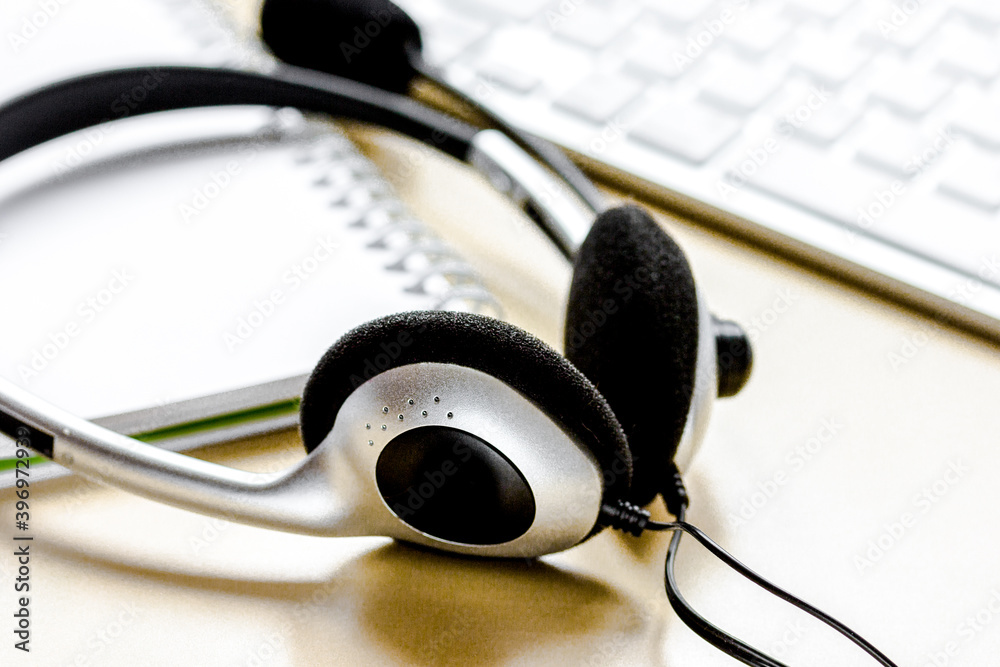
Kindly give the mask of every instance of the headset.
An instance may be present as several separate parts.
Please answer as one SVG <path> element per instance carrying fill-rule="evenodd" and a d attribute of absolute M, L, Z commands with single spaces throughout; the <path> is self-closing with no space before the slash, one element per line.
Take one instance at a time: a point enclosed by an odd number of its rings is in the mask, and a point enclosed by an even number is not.
<path fill-rule="evenodd" d="M 471 165 L 532 218 L 574 265 L 565 324 L 565 356 L 514 325 L 477 314 L 435 311 L 393 314 L 359 326 L 342 337 L 321 358 L 306 384 L 301 402 L 300 433 L 308 456 L 285 471 L 264 474 L 240 471 L 157 448 L 103 428 L 60 409 L 0 378 L 0 432 L 66 467 L 114 487 L 187 510 L 275 530 L 319 536 L 386 536 L 452 553 L 486 557 L 535 557 L 571 548 L 610 526 L 638 536 L 645 530 L 674 531 L 665 566 L 665 591 L 679 618 L 710 643 L 748 665 L 779 666 L 783 664 L 712 625 L 691 608 L 678 591 L 673 568 L 682 532 L 690 534 L 741 575 L 841 632 L 883 665 L 895 664 L 844 624 L 761 578 L 684 519 L 689 501 L 680 475 L 701 439 L 714 398 L 736 395 L 749 379 L 753 352 L 740 326 L 710 315 L 682 250 L 642 207 L 631 205 L 607 208 L 600 193 L 559 149 L 510 125 L 456 92 L 494 127 L 479 129 L 403 95 L 418 73 L 450 88 L 420 57 L 420 30 L 401 9 L 384 0 L 265 0 L 262 12 L 262 37 L 281 62 L 265 73 L 235 69 L 173 66 L 156 68 L 157 86 L 142 85 L 154 69 L 140 68 L 99 72 L 49 85 L 0 106 L 0 161 L 62 135 L 114 120 L 115 100 L 138 86 L 146 93 L 127 116 L 222 104 L 285 107 L 377 124 L 417 139 Z M 660 495 L 677 521 L 653 522 L 645 507 Z M 353 46 L 358 30 L 372 35 L 363 50 Z"/>

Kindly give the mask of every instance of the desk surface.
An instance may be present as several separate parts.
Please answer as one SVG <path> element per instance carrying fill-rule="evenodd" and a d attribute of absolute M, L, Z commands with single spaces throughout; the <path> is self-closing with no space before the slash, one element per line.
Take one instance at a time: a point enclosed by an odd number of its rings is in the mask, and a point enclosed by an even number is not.
<path fill-rule="evenodd" d="M 690 519 L 755 569 L 858 629 L 902 665 L 990 665 L 1000 648 L 1000 593 L 998 505 L 1000 357 L 994 347 L 724 238 L 661 214 L 660 219 L 685 248 L 714 311 L 744 323 L 755 338 L 756 366 L 752 380 L 739 397 L 717 403 L 708 436 L 686 476 L 693 503 Z M 661 587 L 666 535 L 631 538 L 606 532 L 582 546 L 535 562 L 484 562 L 442 556 L 375 539 L 324 539 L 280 534 L 196 516 L 74 479 L 48 484 L 33 495 L 32 654 L 13 651 L 10 631 L 0 648 L 3 664 L 68 665 L 560 664 L 735 665 L 691 633 L 670 611 Z M 355 128 L 352 134 L 393 179 L 405 200 L 471 259 L 507 307 L 510 319 L 558 346 L 570 270 L 539 234 L 465 169 L 397 137 Z M 793 665 L 869 664 L 845 640 L 753 589 L 688 540 L 680 553 L 681 586 L 703 615 Z M 289 433 L 214 448 L 201 456 L 254 470 L 273 470 L 301 456 L 297 435 Z M 0 614 L 13 612 L 15 559 L 6 547 L 0 556 Z M 0 539 L 11 545 L 14 496 L 0 495 Z"/>

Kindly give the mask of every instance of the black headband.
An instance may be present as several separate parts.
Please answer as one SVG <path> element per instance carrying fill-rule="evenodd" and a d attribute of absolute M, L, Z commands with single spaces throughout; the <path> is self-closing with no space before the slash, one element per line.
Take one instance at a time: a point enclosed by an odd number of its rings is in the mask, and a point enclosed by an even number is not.
<path fill-rule="evenodd" d="M 579 189 L 557 168 L 550 172 L 516 144 L 509 132 L 483 131 L 407 97 L 336 76 L 282 64 L 269 74 L 221 68 L 170 66 L 110 70 L 70 79 L 35 90 L 0 106 L 0 160 L 66 134 L 106 122 L 149 113 L 209 106 L 250 105 L 289 107 L 372 123 L 400 132 L 471 165 L 484 174 L 494 187 L 510 197 L 547 233 L 566 256 L 573 257 L 591 227 L 595 213 L 592 202 L 581 197 Z"/>
<path fill-rule="evenodd" d="M 400 95 L 373 88 L 350 80 L 283 65 L 272 75 L 228 69 L 179 66 L 160 67 L 123 69 L 96 73 L 50 85 L 17 98 L 0 107 L 0 161 L 56 137 L 105 122 L 138 115 L 185 108 L 227 105 L 258 105 L 294 108 L 375 123 L 416 138 L 461 160 L 467 159 L 476 128 Z"/>

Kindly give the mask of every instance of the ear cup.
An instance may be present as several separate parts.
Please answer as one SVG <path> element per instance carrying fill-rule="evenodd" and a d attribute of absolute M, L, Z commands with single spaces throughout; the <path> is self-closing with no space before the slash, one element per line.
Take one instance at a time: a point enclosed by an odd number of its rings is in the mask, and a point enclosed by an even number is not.
<path fill-rule="evenodd" d="M 428 311 L 397 314 L 375 320 L 352 330 L 331 347 L 314 370 L 306 385 L 301 403 L 300 426 L 303 442 L 310 452 L 320 444 L 332 429 L 340 407 L 352 392 L 366 380 L 381 372 L 414 363 L 433 362 L 459 365 L 486 373 L 502 381 L 528 398 L 590 450 L 605 473 L 604 498 L 610 501 L 627 493 L 632 471 L 630 453 L 622 429 L 605 400 L 586 377 L 557 352 L 530 334 L 510 324 L 480 315 L 442 311 Z"/>
<path fill-rule="evenodd" d="M 605 211 L 597 219 L 576 258 L 570 294 L 565 335 L 566 356 L 600 390 L 624 428 L 633 457 L 634 471 L 630 500 L 647 505 L 668 481 L 668 470 L 683 431 L 692 400 L 695 377 L 699 329 L 697 296 L 693 276 L 683 252 L 646 212 L 635 206 L 625 206 Z"/>
<path fill-rule="evenodd" d="M 421 40 L 418 27 L 404 11 L 388 0 L 265 0 L 261 16 L 261 36 L 273 53 L 286 63 L 347 78 L 403 94 L 416 73 L 410 61 L 411 54 L 420 52 Z"/>

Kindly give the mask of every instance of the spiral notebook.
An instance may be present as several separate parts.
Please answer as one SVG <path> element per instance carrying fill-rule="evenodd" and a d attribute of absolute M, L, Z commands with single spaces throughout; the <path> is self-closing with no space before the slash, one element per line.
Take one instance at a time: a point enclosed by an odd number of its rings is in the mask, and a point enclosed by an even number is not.
<path fill-rule="evenodd" d="M 0 312 L 18 314 L 0 329 L 0 374 L 58 405 L 114 429 L 177 450 L 293 426 L 297 423 L 297 401 L 308 373 L 327 347 L 350 328 L 383 314 L 414 309 L 455 309 L 499 315 L 499 306 L 468 264 L 407 211 L 374 166 L 330 122 L 284 109 L 244 108 L 200 109 L 132 118 L 59 139 L 0 164 Z M 241 42 L 209 5 L 177 0 L 87 0 L 56 6 L 59 12 L 32 32 L 36 3 L 4 4 L 0 33 L 25 36 L 13 59 L 0 58 L 0 100 L 69 75 L 115 66 L 187 62 L 265 68 L 269 58 L 251 42 Z M 47 463 L 32 478 L 58 475 L 63 469 Z"/>

